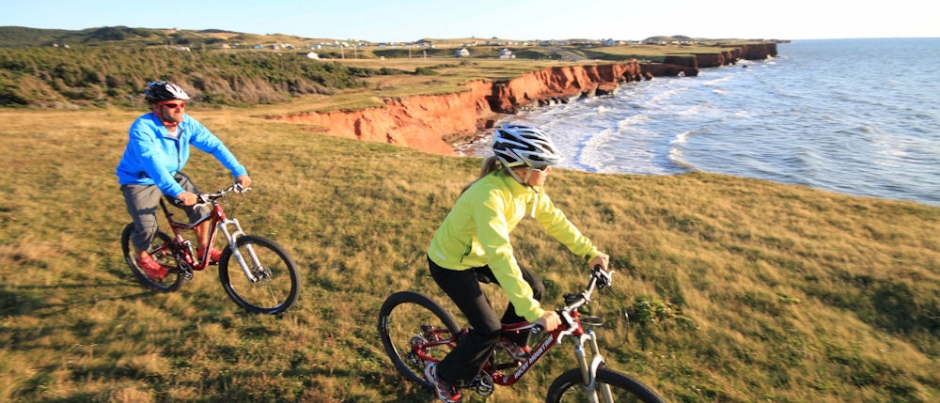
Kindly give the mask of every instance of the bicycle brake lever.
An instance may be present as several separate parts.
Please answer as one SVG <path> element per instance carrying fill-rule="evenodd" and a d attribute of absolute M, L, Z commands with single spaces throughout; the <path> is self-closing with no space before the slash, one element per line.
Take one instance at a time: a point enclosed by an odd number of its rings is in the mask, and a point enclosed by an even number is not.
<path fill-rule="evenodd" d="M 599 288 L 611 287 L 612 283 L 612 277 L 615 272 L 614 270 L 607 271 L 605 272 L 599 265 L 595 265 L 595 274 L 598 279 L 598 284 Z"/>

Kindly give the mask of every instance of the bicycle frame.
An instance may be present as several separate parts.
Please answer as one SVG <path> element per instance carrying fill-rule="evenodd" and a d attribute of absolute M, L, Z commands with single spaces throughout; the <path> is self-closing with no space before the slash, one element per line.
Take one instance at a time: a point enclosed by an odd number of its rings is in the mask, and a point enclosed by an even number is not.
<path fill-rule="evenodd" d="M 564 336 L 569 335 L 580 336 L 585 333 L 578 318 L 578 313 L 574 312 L 572 316 L 574 326 L 567 328 L 563 326 L 547 334 L 532 352 L 528 359 L 524 362 L 520 363 L 516 369 L 512 374 L 504 374 L 496 368 L 492 368 L 490 362 L 484 365 L 483 372 L 489 374 L 495 384 L 503 386 L 512 386 L 524 376 L 545 354 L 549 350 L 560 343 Z M 528 323 L 523 323 L 519 324 L 503 325 L 503 332 L 514 332 L 533 329 L 535 325 Z M 576 339 L 576 354 L 580 347 L 580 339 Z"/>
<path fill-rule="evenodd" d="M 202 271 L 210 264 L 209 254 L 210 248 L 204 250 L 202 256 L 198 256 L 198 262 L 193 261 L 192 256 L 196 255 L 193 251 L 191 243 L 182 236 L 183 231 L 193 231 L 207 221 L 211 222 L 208 240 L 209 245 L 213 244 L 219 231 L 223 232 L 223 236 L 246 277 L 252 282 L 257 282 L 257 278 L 250 270 L 241 252 L 235 247 L 237 238 L 245 234 L 237 219 L 233 218 L 229 219 L 217 200 L 231 188 L 209 195 L 199 195 L 199 204 L 212 203 L 212 208 L 208 214 L 191 224 L 175 221 L 173 217 L 174 213 L 167 208 L 165 201 L 161 198 L 160 205 L 165 215 L 174 237 L 176 246 L 174 253 L 181 268 L 187 276 L 192 276 L 192 270 Z M 249 254 L 256 267 L 260 266 L 258 259 L 251 246 L 247 244 Z M 234 231 L 230 231 L 229 226 L 234 227 Z"/>
<path fill-rule="evenodd" d="M 575 346 L 574 353 L 580 365 L 584 379 L 584 383 L 589 391 L 594 391 L 597 370 L 603 365 L 604 359 L 600 354 L 595 333 L 591 330 L 584 331 L 577 309 L 569 313 L 562 313 L 567 316 L 569 326 L 564 325 L 547 334 L 533 350 L 529 358 L 516 366 L 512 373 L 504 373 L 500 371 L 505 367 L 497 366 L 490 362 L 486 363 L 481 372 L 490 377 L 495 385 L 506 386 L 512 386 L 517 382 L 540 360 L 544 357 L 546 352 L 560 344 L 563 338 L 567 336 L 573 336 Z M 412 346 L 413 352 L 421 359 L 427 361 L 438 361 L 423 351 L 432 347 L 443 346 L 455 347 L 459 338 L 463 333 L 456 335 L 451 335 L 447 329 L 438 329 L 424 329 L 426 333 L 434 335 L 433 340 Z M 533 330 L 537 325 L 525 322 L 513 324 L 504 324 L 502 328 L 503 333 L 509 333 Z M 590 355 L 586 354 L 584 348 L 586 344 L 591 350 Z M 604 392 L 608 398 L 610 393 L 607 388 Z"/>

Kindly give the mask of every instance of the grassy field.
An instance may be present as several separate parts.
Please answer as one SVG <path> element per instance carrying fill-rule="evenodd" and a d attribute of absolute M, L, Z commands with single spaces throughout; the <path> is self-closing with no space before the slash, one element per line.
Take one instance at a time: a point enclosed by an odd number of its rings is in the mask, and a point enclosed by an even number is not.
<path fill-rule="evenodd" d="M 464 184 L 475 176 L 480 160 L 427 154 L 404 148 L 314 135 L 297 125 L 263 120 L 255 116 L 286 111 L 260 108 L 196 109 L 188 111 L 218 134 L 251 171 L 254 191 L 226 206 L 250 233 L 270 237 L 289 249 L 302 271 L 304 289 L 295 307 L 280 316 L 247 315 L 228 300 L 213 271 L 200 272 L 178 292 L 158 295 L 138 285 L 120 257 L 119 235 L 128 218 L 113 171 L 125 144 L 127 126 L 142 112 L 111 109 L 76 111 L 3 110 L 0 114 L 3 147 L 0 216 L 0 402 L 432 402 L 431 395 L 403 381 L 384 354 L 375 328 L 377 309 L 388 294 L 405 289 L 426 293 L 455 311 L 429 278 L 424 260 L 425 246 Z M 675 402 L 937 402 L 940 393 L 940 208 L 911 203 L 846 196 L 802 187 L 703 173 L 668 176 L 608 175 L 556 170 L 548 182 L 549 193 L 575 224 L 613 258 L 617 296 L 602 294 L 592 307 L 611 325 L 598 330 L 611 368 L 631 374 Z M 581 287 L 586 268 L 529 219 L 515 231 L 515 248 L 521 260 L 545 277 L 548 306 L 560 304 L 561 293 Z M 498 389 L 489 402 L 536 402 L 543 398 L 551 379 L 574 366 L 570 351 L 559 349 L 515 387 Z M 207 192 L 222 188 L 231 180 L 218 163 L 203 154 L 195 154 L 186 170 Z M 631 314 L 630 326 L 616 318 L 621 302 Z M 495 304 L 505 303 L 496 289 L 487 288 Z M 483 401 L 472 394 L 465 401 Z"/>

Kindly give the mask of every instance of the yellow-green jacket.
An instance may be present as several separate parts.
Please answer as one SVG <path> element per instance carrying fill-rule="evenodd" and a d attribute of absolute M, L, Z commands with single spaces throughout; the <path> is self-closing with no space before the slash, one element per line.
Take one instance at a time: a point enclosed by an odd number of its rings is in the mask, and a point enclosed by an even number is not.
<path fill-rule="evenodd" d="M 477 267 L 488 266 L 514 306 L 517 314 L 531 322 L 542 316 L 545 312 L 533 297 L 531 287 L 524 280 L 513 252 L 509 234 L 526 215 L 531 213 L 550 234 L 574 253 L 589 261 L 599 254 L 597 248 L 568 221 L 563 212 L 556 208 L 542 188 L 527 188 L 500 170 L 491 173 L 477 181 L 458 198 L 454 206 L 432 238 L 428 253 L 431 260 L 442 268 L 454 270 L 466 270 Z"/>

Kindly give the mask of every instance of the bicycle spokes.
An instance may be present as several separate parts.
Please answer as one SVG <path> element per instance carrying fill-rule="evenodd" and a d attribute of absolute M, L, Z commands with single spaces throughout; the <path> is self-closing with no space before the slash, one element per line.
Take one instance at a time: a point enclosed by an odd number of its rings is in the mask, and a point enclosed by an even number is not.
<path fill-rule="evenodd" d="M 233 300 L 241 306 L 253 312 L 276 313 L 288 308 L 297 297 L 299 290 L 299 275 L 292 260 L 279 245 L 266 238 L 246 235 L 236 240 L 236 248 L 225 249 L 219 265 L 220 278 L 226 291 Z"/>
<path fill-rule="evenodd" d="M 452 317 L 438 305 L 423 295 L 409 292 L 402 292 L 391 295 L 380 309 L 378 327 L 386 353 L 399 371 L 411 381 L 416 382 L 424 386 L 431 386 L 424 377 L 424 370 L 427 363 L 440 361 L 452 349 L 451 338 L 459 330 Z"/>

